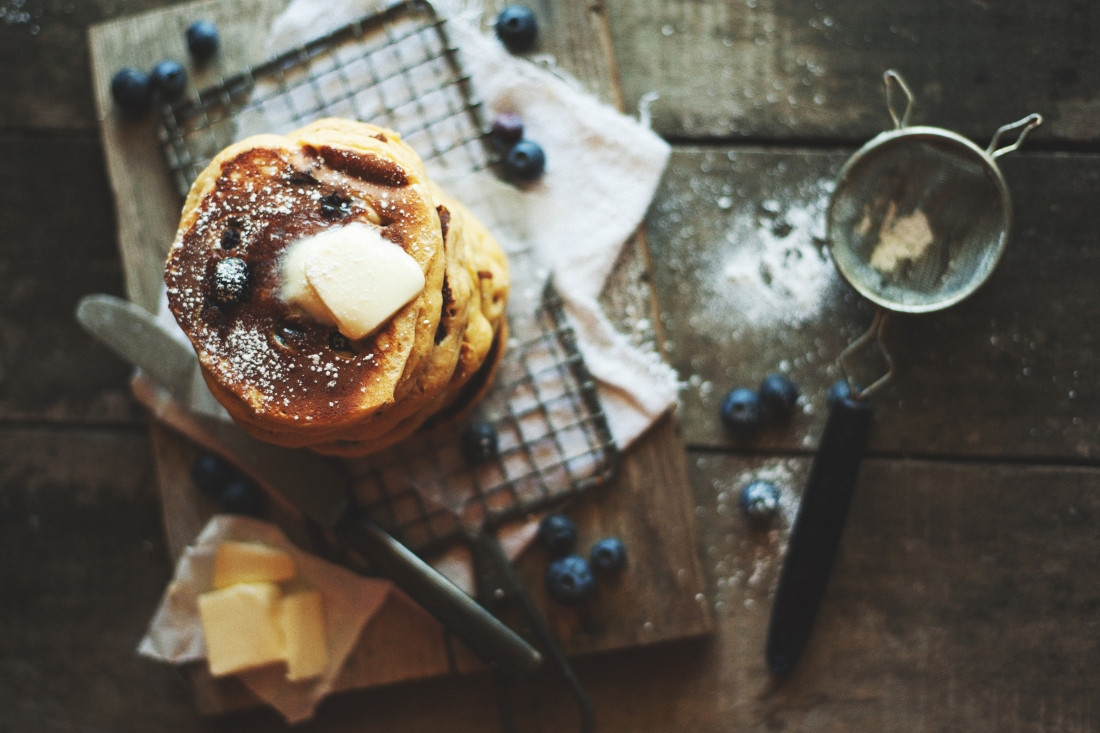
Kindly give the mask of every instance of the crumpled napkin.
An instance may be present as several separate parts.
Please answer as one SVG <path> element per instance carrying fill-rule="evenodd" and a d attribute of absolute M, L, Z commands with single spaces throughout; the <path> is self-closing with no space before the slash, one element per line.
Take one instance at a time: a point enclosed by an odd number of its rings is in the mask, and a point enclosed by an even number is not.
<path fill-rule="evenodd" d="M 323 594 L 330 663 L 324 673 L 314 680 L 290 682 L 285 679 L 285 671 L 277 665 L 244 672 L 237 675 L 254 694 L 274 707 L 291 723 L 308 719 L 321 699 L 331 691 L 346 659 L 353 649 L 363 629 L 382 606 L 391 592 L 398 592 L 389 581 L 364 577 L 300 550 L 275 525 L 259 520 L 240 516 L 216 515 L 211 519 L 195 541 L 179 558 L 173 577 L 138 649 L 140 654 L 158 660 L 181 663 L 205 659 L 206 650 L 197 601 L 199 594 L 213 589 L 213 564 L 217 545 L 226 540 L 256 542 L 284 550 L 292 555 L 302 578 Z"/>

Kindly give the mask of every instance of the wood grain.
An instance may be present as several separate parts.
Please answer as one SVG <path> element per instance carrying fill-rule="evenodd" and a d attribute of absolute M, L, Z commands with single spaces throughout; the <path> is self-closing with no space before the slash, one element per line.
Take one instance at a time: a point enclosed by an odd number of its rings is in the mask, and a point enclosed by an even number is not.
<path fill-rule="evenodd" d="M 1096 142 L 1100 137 L 1100 66 L 1095 36 L 1100 7 L 1086 0 L 1055 2 L 1024 0 L 931 3 L 920 0 L 880 3 L 859 0 L 829 0 L 808 5 L 793 0 L 756 0 L 733 2 L 682 0 L 606 0 L 626 105 L 633 108 L 642 95 L 655 90 L 662 96 L 653 106 L 654 128 L 671 138 L 864 140 L 888 126 L 881 74 L 890 67 L 901 71 L 918 97 L 913 123 L 944 126 L 985 142 L 999 126 L 1038 111 L 1049 121 L 1035 137 L 1061 143 Z"/>
<path fill-rule="evenodd" d="M 653 109 L 658 130 L 675 137 L 802 139 L 863 139 L 887 125 L 880 85 L 881 71 L 894 66 L 905 73 L 920 96 L 917 120 L 959 128 L 963 133 L 985 140 L 998 125 L 1038 110 L 1050 121 L 1036 135 L 1057 143 L 1095 142 L 1100 131 L 1095 100 L 1100 89 L 1096 47 L 1091 38 L 1100 10 L 1085 0 L 1052 3 L 1027 0 L 935 4 L 910 0 L 883 5 L 855 0 L 831 0 L 818 7 L 781 0 L 747 2 L 636 2 L 629 0 L 587 3 L 590 16 L 606 15 L 612 22 L 595 28 L 580 14 L 546 1 L 532 4 L 542 22 L 543 38 L 567 68 L 575 59 L 596 66 L 609 64 L 588 35 L 594 33 L 600 44 L 614 45 L 623 84 L 623 101 L 633 110 L 644 93 L 657 90 L 662 96 Z M 119 0 L 115 1 L 29 5 L 27 21 L 0 24 L 0 64 L 9 71 L 0 79 L 0 127 L 11 129 L 92 130 L 96 119 L 89 87 L 84 29 L 92 24 L 162 6 L 161 0 Z"/>
<path fill-rule="evenodd" d="M 826 388 L 839 376 L 834 362 L 843 347 L 869 326 L 873 310 L 837 275 L 824 247 L 824 215 L 832 182 L 849 152 L 717 148 L 677 150 L 649 221 L 657 290 L 666 330 L 675 335 L 670 358 L 690 387 L 683 393 L 686 439 L 690 444 L 746 450 L 811 450 L 824 424 Z M 1100 157 L 1027 153 L 1000 159 L 1014 202 L 1014 223 L 1005 255 L 987 283 L 969 299 L 947 311 L 919 316 L 893 316 L 885 339 L 898 367 L 894 381 L 872 399 L 877 413 L 868 447 L 873 452 L 929 455 L 1039 457 L 1046 459 L 1094 460 L 1100 453 L 1100 393 L 1095 388 L 1100 326 L 1093 275 L 1100 264 L 1100 252 L 1091 222 L 1075 213 L 1089 210 L 1100 195 Z M 807 405 L 790 425 L 772 427 L 751 438 L 738 438 L 722 429 L 718 416 L 719 401 L 732 386 L 756 386 L 765 374 L 785 368 L 803 391 Z M 883 365 L 872 360 L 860 370 L 866 385 Z"/>
<path fill-rule="evenodd" d="M 914 731 L 1090 730 L 1096 726 L 1097 642 L 1092 631 L 1100 601 L 1097 569 L 1086 559 L 1097 553 L 1097 469 L 912 461 L 865 461 L 838 559 L 809 647 L 793 677 L 776 686 L 763 664 L 764 637 L 788 520 L 763 528 L 750 527 L 736 507 L 737 491 L 751 478 L 767 477 L 783 487 L 787 518 L 791 516 L 809 461 L 790 458 L 747 458 L 692 452 L 692 480 L 696 488 L 708 590 L 719 623 L 714 637 L 691 644 L 668 645 L 580 662 L 580 673 L 592 688 L 600 730 L 705 732 L 750 730 L 861 731 Z M 532 689 L 520 708 L 532 712 L 525 724 L 546 730 L 567 730 L 572 720 L 568 699 L 545 700 L 545 691 Z"/>
<path fill-rule="evenodd" d="M 618 71 L 610 41 L 605 11 L 601 2 L 554 2 L 550 0 L 541 0 L 528 5 L 537 17 L 539 30 L 534 46 L 526 55 L 537 58 L 548 53 L 553 59 L 554 66 L 572 75 L 589 92 L 606 103 L 621 108 L 621 96 Z M 483 27 L 489 32 L 498 12 L 510 3 L 503 0 L 492 0 L 484 3 Z"/>
<path fill-rule="evenodd" d="M 192 65 L 188 91 L 208 86 L 226 73 L 239 70 L 266 58 L 261 45 L 250 38 L 254 28 L 265 27 L 285 4 L 279 0 L 242 0 L 231 6 L 214 1 L 156 11 L 92 28 L 88 31 L 92 60 L 93 89 L 100 122 L 100 131 L 115 201 L 119 245 L 122 250 L 128 296 L 133 302 L 155 312 L 163 277 L 163 264 L 178 225 L 180 202 L 163 160 L 156 133 L 156 116 L 151 112 L 135 116 L 120 111 L 110 99 L 109 80 L 116 69 L 129 65 L 147 69 L 162 57 L 184 58 L 185 54 L 184 30 L 193 20 L 206 18 L 215 22 L 223 39 L 216 63 L 200 70 Z"/>
<path fill-rule="evenodd" d="M 1017 464 L 1029 460 L 1093 463 L 1096 456 L 1096 309 L 1089 278 L 1096 270 L 1095 205 L 1100 167 L 1095 155 L 1025 155 L 1003 159 L 1018 216 L 1008 254 L 989 284 L 967 303 L 942 315 L 894 321 L 889 335 L 902 367 L 894 390 L 880 397 L 873 449 L 879 456 L 922 455 L 937 461 L 873 459 L 866 463 L 832 585 L 804 664 L 787 686 L 772 688 L 763 672 L 760 647 L 784 529 L 749 530 L 734 507 L 736 492 L 750 477 L 770 477 L 784 488 L 789 516 L 817 436 L 835 350 L 869 322 L 870 314 L 830 272 L 824 310 L 805 323 L 749 327 L 722 309 L 733 285 L 708 301 L 733 253 L 766 237 L 789 242 L 815 232 L 792 214 L 811 207 L 850 150 L 887 125 L 879 77 L 889 65 L 901 69 L 920 96 L 914 121 L 943 125 L 985 141 L 996 124 L 1039 110 L 1048 118 L 1029 148 L 1092 149 L 1098 136 L 1095 5 L 1078 0 L 945 3 L 776 0 L 570 3 L 539 0 L 542 46 L 606 101 L 615 89 L 584 71 L 601 65 L 590 43 L 615 41 L 626 109 L 656 89 L 655 124 L 667 136 L 716 142 L 723 147 L 680 148 L 654 210 L 650 233 L 665 321 L 646 321 L 644 250 L 627 252 L 605 299 L 623 329 L 646 341 L 665 325 L 685 381 L 684 431 L 700 449 L 689 454 L 695 496 L 681 504 L 699 520 L 705 603 L 716 620 L 715 634 L 696 640 L 580 657 L 577 670 L 594 698 L 600 731 L 715 733 L 734 730 L 1080 731 L 1100 728 L 1096 704 L 1096 468 Z M 133 430 L 141 415 L 123 398 L 127 369 L 77 331 L 66 315 L 82 293 L 123 288 L 99 146 L 88 136 L 96 123 L 83 31 L 89 23 L 167 4 L 158 0 L 27 4 L 39 22 L 0 23 L 0 201 L 0 349 L 0 421 L 7 423 L 0 446 L 0 728 L 15 730 L 277 731 L 286 727 L 266 709 L 200 720 L 188 683 L 172 668 L 136 658 L 132 652 L 172 570 L 152 476 L 183 488 L 193 447 L 157 429 L 151 440 Z M 483 731 L 499 727 L 490 679 L 475 675 L 394 685 L 330 698 L 302 731 Z M 733 383 L 753 384 L 787 358 L 814 411 L 752 441 L 732 441 L 714 422 L 715 399 Z M 522 729 L 550 731 L 575 727 L 575 710 L 558 680 L 548 673 L 515 691 Z M 621 510 L 599 498 L 576 509 L 586 532 L 612 531 Z M 130 48 L 134 63 L 152 63 L 162 51 Z M 585 618 L 562 628 L 584 644 Z M 803 139 L 817 149 L 767 147 Z M 520 570 L 537 582 L 538 557 Z M 167 538 L 177 548 L 188 541 L 182 528 Z M 12 423 L 46 423 L 44 429 L 11 428 Z M 236 42 L 231 55 L 256 49 Z M 757 147 L 728 147 L 745 138 Z"/>
<path fill-rule="evenodd" d="M 711 598 L 719 610 L 721 644 L 735 643 L 737 651 L 713 656 L 723 671 L 711 669 L 703 686 L 683 688 L 690 699 L 681 699 L 677 707 L 687 713 L 678 729 L 706 730 L 714 714 L 691 715 L 709 694 L 721 695 L 731 716 L 722 723 L 733 730 L 757 720 L 792 729 L 838 730 L 1005 730 L 1017 725 L 1042 730 L 1088 729 L 1095 716 L 1088 689 L 1096 685 L 1095 640 L 1090 632 L 1099 599 L 1096 568 L 1073 558 L 1096 552 L 1097 470 L 914 461 L 865 461 L 842 546 L 809 648 L 794 676 L 783 686 L 772 687 L 763 671 L 761 648 L 787 522 L 770 531 L 750 529 L 734 506 L 737 492 L 750 477 L 774 478 L 788 498 L 784 512 L 789 518 L 808 464 L 796 459 L 748 459 L 696 454 L 693 479 L 704 518 L 702 534 Z"/>
<path fill-rule="evenodd" d="M 82 2 L 5 3 L 4 21 L 0 26 L 0 67 L 6 71 L 0 78 L 0 128 L 23 131 L 27 130 L 93 133 L 97 124 L 89 81 L 88 57 L 85 33 L 88 25 L 161 6 L 164 0 L 93 0 Z"/>
<path fill-rule="evenodd" d="M 1100 573 L 1092 560 L 1100 550 L 1100 469 L 874 458 L 865 462 L 833 577 L 804 663 L 788 684 L 772 688 L 762 664 L 763 635 L 788 519 L 772 527 L 750 528 L 736 508 L 737 491 L 751 478 L 766 477 L 780 485 L 789 519 L 809 462 L 801 457 L 743 457 L 692 451 L 689 455 L 706 577 L 705 598 L 717 620 L 715 634 L 693 642 L 652 645 L 611 655 L 590 655 L 577 659 L 578 672 L 593 696 L 601 731 L 713 733 L 767 726 L 790 730 L 977 731 L 1030 730 L 1052 732 L 1093 730 L 1099 723 L 1093 699 L 1098 680 L 1094 627 L 1100 602 Z M 170 559 L 156 520 L 158 504 L 147 437 L 134 433 L 55 429 L 6 431 L 0 444 L 0 503 L 4 506 L 0 582 L 0 697 L 3 725 L 13 730 L 60 731 L 81 727 L 166 731 L 274 731 L 285 729 L 274 715 L 262 710 L 200 722 L 183 682 L 172 668 L 138 659 L 132 652 L 170 574 Z M 478 676 L 400 685 L 328 699 L 302 731 L 484 731 L 497 725 L 490 678 Z M 547 674 L 517 688 L 515 701 L 523 730 L 566 730 L 576 725 L 573 707 L 554 675 Z"/>
<path fill-rule="evenodd" d="M 170 575 L 168 556 L 158 518 L 158 500 L 148 436 L 139 431 L 56 428 L 4 430 L 0 436 L 0 709 L 0 729 L 60 731 L 77 727 L 116 729 L 122 724 L 152 731 L 167 717 L 185 715 L 191 703 L 185 686 L 175 673 L 161 674 L 151 662 L 139 658 L 134 651 Z"/>
<path fill-rule="evenodd" d="M 569 513 L 578 524 L 578 549 L 583 553 L 600 537 L 620 536 L 630 551 L 627 569 L 615 577 L 601 581 L 595 599 L 580 609 L 566 609 L 548 599 L 543 578 L 549 558 L 542 548 L 532 548 L 518 563 L 522 580 L 566 650 L 576 654 L 649 644 L 705 634 L 712 628 L 709 608 L 701 601 L 702 583 L 695 543 L 695 522 L 690 494 L 681 496 L 668 491 L 687 473 L 683 452 L 670 452 L 666 446 L 682 444 L 675 422 L 668 416 L 655 425 L 645 440 L 629 450 L 618 480 L 604 490 L 569 507 Z"/>
<path fill-rule="evenodd" d="M 129 399 L 126 381 L 130 370 L 85 334 L 73 320 L 73 310 L 80 297 L 90 292 L 122 293 L 122 274 L 113 237 L 114 225 L 104 168 L 97 144 L 89 137 L 56 139 L 48 136 L 24 137 L 0 135 L 0 196 L 3 202 L 0 218 L 0 347 L 0 422 L 25 421 L 67 423 L 140 425 L 145 420 Z"/>

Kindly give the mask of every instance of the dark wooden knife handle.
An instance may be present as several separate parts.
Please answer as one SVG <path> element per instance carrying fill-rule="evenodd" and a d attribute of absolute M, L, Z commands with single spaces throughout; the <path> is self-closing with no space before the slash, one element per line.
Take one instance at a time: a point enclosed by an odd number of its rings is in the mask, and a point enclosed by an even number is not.
<path fill-rule="evenodd" d="M 871 405 L 863 401 L 840 399 L 831 409 L 790 536 L 787 552 L 779 580 L 768 631 L 765 656 L 768 666 L 775 675 L 787 674 L 794 667 L 810 635 L 814 619 L 826 588 L 832 564 L 840 541 L 872 417 Z"/>
<path fill-rule="evenodd" d="M 441 622 L 485 662 L 507 674 L 527 674 L 536 670 L 542 663 L 541 653 L 441 574 L 368 518 L 348 518 L 339 528 L 347 545 L 365 555 L 379 571 Z"/>

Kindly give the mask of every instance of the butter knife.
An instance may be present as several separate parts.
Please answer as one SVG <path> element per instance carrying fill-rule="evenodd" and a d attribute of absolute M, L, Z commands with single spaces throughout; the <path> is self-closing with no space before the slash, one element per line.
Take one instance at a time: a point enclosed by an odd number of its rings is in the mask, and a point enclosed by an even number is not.
<path fill-rule="evenodd" d="M 485 662 L 508 674 L 532 673 L 543 660 L 539 652 L 450 581 L 369 519 L 354 512 L 347 496 L 347 480 L 337 464 L 307 450 L 283 448 L 257 440 L 231 422 L 203 411 L 193 411 L 194 419 L 269 488 L 323 527 L 332 530 L 342 543 L 366 556 L 380 571 L 429 612 Z M 150 313 L 129 301 L 109 295 L 97 294 L 83 297 L 76 310 L 76 319 L 85 329 L 164 388 L 178 403 L 189 407 L 203 400 L 196 390 L 205 390 L 194 349 L 175 339 Z"/>

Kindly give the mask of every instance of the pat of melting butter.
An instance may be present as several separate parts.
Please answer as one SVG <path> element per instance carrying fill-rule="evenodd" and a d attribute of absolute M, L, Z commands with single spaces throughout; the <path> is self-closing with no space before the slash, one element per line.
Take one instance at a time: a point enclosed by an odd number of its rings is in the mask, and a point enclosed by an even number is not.
<path fill-rule="evenodd" d="M 329 660 L 327 649 L 323 598 L 317 590 L 292 593 L 285 597 L 280 604 L 279 621 L 285 644 L 285 658 L 287 666 L 286 679 L 290 681 L 309 679 L 320 675 L 326 670 Z"/>
<path fill-rule="evenodd" d="M 278 617 L 280 608 L 280 590 L 271 582 L 241 583 L 199 595 L 198 606 L 206 643 L 208 664 L 212 676 L 221 676 L 283 660 L 285 656 L 283 640 Z"/>
<path fill-rule="evenodd" d="M 213 587 L 220 589 L 242 582 L 283 581 L 295 577 L 297 570 L 293 559 L 287 552 L 258 543 L 226 541 L 218 545 L 215 556 Z"/>
<path fill-rule="evenodd" d="M 283 259 L 282 294 L 287 301 L 300 307 L 322 323 L 335 326 L 349 339 L 356 340 L 369 335 L 424 290 L 425 280 L 419 264 L 399 246 L 385 239 L 377 228 L 356 222 L 330 229 L 292 244 Z"/>

